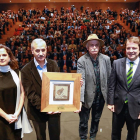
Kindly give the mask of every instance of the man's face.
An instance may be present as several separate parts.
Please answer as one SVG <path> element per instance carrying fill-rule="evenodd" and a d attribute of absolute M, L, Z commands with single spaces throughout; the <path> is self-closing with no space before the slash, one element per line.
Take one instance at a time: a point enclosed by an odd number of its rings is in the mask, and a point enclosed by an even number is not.
<path fill-rule="evenodd" d="M 55 54 L 54 59 L 55 60 L 57 60 L 57 56 Z"/>
<path fill-rule="evenodd" d="M 97 55 L 99 52 L 100 44 L 98 40 L 92 40 L 88 42 L 88 47 L 87 48 L 89 52 L 89 53 L 92 57 L 92 55 Z"/>
<path fill-rule="evenodd" d="M 72 56 L 72 60 L 75 60 L 75 58 L 76 57 Z"/>
<path fill-rule="evenodd" d="M 32 49 L 32 53 L 37 61 L 40 62 L 44 61 L 42 62 L 44 62 L 45 58 L 46 60 L 47 49 L 45 45 L 39 45 L 41 46 L 35 45 L 34 46 Z"/>
<path fill-rule="evenodd" d="M 63 47 L 63 51 L 66 51 L 66 47 Z"/>
<path fill-rule="evenodd" d="M 54 49 L 55 54 L 56 53 L 56 49 Z"/>
<path fill-rule="evenodd" d="M 73 51 L 75 50 L 71 49 L 71 53 L 75 52 Z"/>
<path fill-rule="evenodd" d="M 63 60 L 66 60 L 66 55 L 64 55 L 63 58 Z"/>
<path fill-rule="evenodd" d="M 139 45 L 138 44 L 127 41 L 126 48 L 126 54 L 129 60 L 131 61 L 135 61 L 139 56 L 140 50 L 139 49 Z"/>
<path fill-rule="evenodd" d="M 18 52 L 18 50 L 15 50 L 16 55 Z"/>

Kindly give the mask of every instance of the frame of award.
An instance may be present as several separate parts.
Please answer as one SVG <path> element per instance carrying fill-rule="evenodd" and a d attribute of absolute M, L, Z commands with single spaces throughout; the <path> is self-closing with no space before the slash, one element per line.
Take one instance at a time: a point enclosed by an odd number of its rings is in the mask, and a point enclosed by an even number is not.
<path fill-rule="evenodd" d="M 67 73 L 49 72 L 43 72 L 42 82 L 42 86 L 41 103 L 41 112 L 48 112 L 53 111 L 53 112 L 57 111 L 64 112 L 70 112 L 74 111 L 79 110 L 80 106 L 80 98 L 81 86 L 80 84 L 81 74 L 77 73 Z"/>

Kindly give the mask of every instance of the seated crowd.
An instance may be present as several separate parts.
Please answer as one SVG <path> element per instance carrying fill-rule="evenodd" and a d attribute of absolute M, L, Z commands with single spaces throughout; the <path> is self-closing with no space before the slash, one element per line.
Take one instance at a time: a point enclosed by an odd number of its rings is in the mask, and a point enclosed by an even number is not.
<path fill-rule="evenodd" d="M 123 9 L 123 7 L 120 11 L 120 17 L 124 19 L 125 21 L 126 19 L 126 25 L 130 24 L 130 30 L 131 28 L 132 32 L 135 32 L 136 29 L 138 29 L 138 34 L 136 35 L 140 36 L 140 11 L 138 9 L 134 10 L 130 10 L 127 8 L 128 9 Z"/>
<path fill-rule="evenodd" d="M 116 20 L 117 16 L 117 12 L 112 10 L 108 6 L 108 9 L 104 11 L 100 8 L 93 10 L 87 7 L 84 12 L 81 6 L 80 10 L 76 9 L 74 5 L 72 7 L 64 9 L 64 6 L 59 11 L 56 9 L 47 10 L 46 5 L 43 10 L 36 9 L 32 9 L 24 10 L 23 8 L 18 10 L 18 19 L 24 23 L 18 27 L 15 31 L 13 36 L 11 38 L 7 38 L 5 45 L 9 47 L 12 51 L 15 56 L 18 60 L 20 69 L 33 58 L 31 50 L 31 43 L 33 39 L 37 38 L 41 38 L 45 40 L 48 48 L 47 55 L 48 58 L 55 60 L 59 67 L 61 72 L 70 72 L 77 69 L 77 59 L 81 56 L 86 53 L 86 49 L 83 45 L 83 41 L 87 39 L 88 35 L 93 33 L 97 34 L 100 39 L 104 40 L 105 44 L 101 49 L 101 53 L 108 55 L 111 59 L 111 63 L 113 60 L 121 58 L 125 56 L 125 42 L 131 35 L 131 33 L 125 30 Z"/>
<path fill-rule="evenodd" d="M 16 20 L 17 22 L 18 18 L 18 14 L 14 12 L 13 12 L 10 10 L 6 11 L 8 12 L 1 11 L 3 12 L 0 14 L 0 40 L 2 38 L 2 34 L 5 34 L 5 31 L 8 30 L 9 30 L 9 26 L 10 24 L 14 24 Z"/>

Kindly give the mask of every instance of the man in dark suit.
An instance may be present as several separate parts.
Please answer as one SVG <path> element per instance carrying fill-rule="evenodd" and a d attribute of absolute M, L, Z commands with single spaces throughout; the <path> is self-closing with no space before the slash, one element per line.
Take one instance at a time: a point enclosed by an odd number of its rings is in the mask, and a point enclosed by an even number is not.
<path fill-rule="evenodd" d="M 34 41 L 33 39 L 31 46 L 32 54 L 34 55 L 34 59 L 29 62 L 21 71 L 21 77 L 24 89 L 28 99 L 27 113 L 30 120 L 32 120 L 36 132 L 37 138 L 37 140 L 46 140 L 46 120 L 48 123 L 48 125 L 50 140 L 60 140 L 60 113 L 58 112 L 50 112 L 44 113 L 46 112 L 41 112 L 41 95 L 42 73 L 45 72 L 58 72 L 59 70 L 56 63 L 52 60 L 48 59 L 46 59 L 46 55 L 47 51 L 46 43 L 44 40 L 40 39 L 35 39 Z"/>
<path fill-rule="evenodd" d="M 64 65 L 66 65 L 68 69 L 70 69 L 68 68 L 72 65 L 70 65 L 70 61 L 68 60 L 66 55 L 64 55 L 62 60 L 60 60 L 60 71 L 62 71 Z"/>
<path fill-rule="evenodd" d="M 63 60 L 63 56 L 66 55 L 66 58 L 69 59 L 69 54 L 66 49 L 66 47 L 63 47 L 63 49 L 60 54 L 61 55 L 59 55 L 61 60 Z"/>
<path fill-rule="evenodd" d="M 57 56 L 57 60 L 59 60 L 59 53 L 58 53 L 56 48 L 54 48 L 54 50 L 51 56 L 52 60 L 54 57 L 55 56 Z"/>
<path fill-rule="evenodd" d="M 73 55 L 71 61 L 70 59 L 70 64 L 71 70 L 77 70 L 77 60 L 75 59 L 75 55 Z"/>
<path fill-rule="evenodd" d="M 126 52 L 127 58 L 118 59 L 113 62 L 113 65 L 110 77 L 109 84 L 108 98 L 107 100 L 109 111 L 110 109 L 113 113 L 112 132 L 112 140 L 120 140 L 121 138 L 121 131 L 123 127 L 125 122 L 126 122 L 128 132 L 127 136 L 127 140 L 135 140 L 136 136 L 137 126 L 138 119 L 140 119 L 140 81 L 140 64 L 139 59 L 140 45 L 140 41 L 138 37 L 131 37 L 127 40 L 126 47 Z"/>

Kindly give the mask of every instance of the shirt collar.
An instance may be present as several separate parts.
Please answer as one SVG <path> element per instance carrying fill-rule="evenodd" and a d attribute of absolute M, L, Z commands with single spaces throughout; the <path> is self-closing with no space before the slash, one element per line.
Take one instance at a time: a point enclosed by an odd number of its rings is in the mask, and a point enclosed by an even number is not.
<path fill-rule="evenodd" d="M 139 57 L 134 61 L 130 61 L 127 57 L 126 62 L 128 65 L 130 62 L 134 62 L 135 65 L 138 65 L 139 63 Z"/>
<path fill-rule="evenodd" d="M 100 55 L 99 53 L 97 57 L 96 60 L 93 59 L 89 53 L 88 51 L 88 53 L 92 61 L 97 63 L 99 60 L 99 55 Z"/>
<path fill-rule="evenodd" d="M 36 59 L 35 58 L 34 56 L 34 62 L 36 67 L 40 66 Z M 46 66 L 47 62 L 46 58 L 45 61 L 44 66 Z"/>

